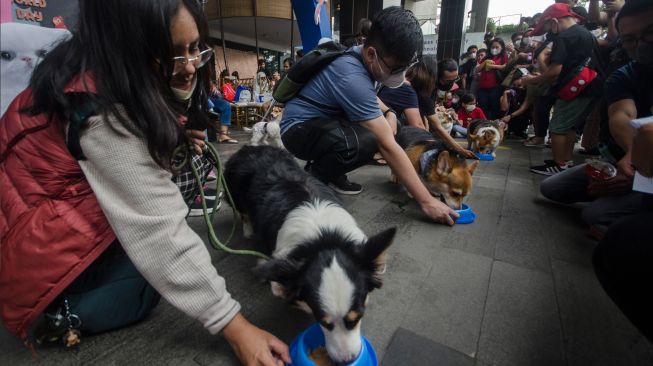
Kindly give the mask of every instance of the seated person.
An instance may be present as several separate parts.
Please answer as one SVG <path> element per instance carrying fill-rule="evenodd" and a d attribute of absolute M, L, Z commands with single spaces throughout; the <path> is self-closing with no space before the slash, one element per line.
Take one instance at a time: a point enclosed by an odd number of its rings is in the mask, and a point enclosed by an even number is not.
<path fill-rule="evenodd" d="M 653 2 L 633 1 L 632 7 L 625 7 L 616 20 L 616 25 L 622 39 L 624 49 L 635 59 L 609 76 L 604 87 L 608 107 L 610 136 L 603 135 L 601 152 L 604 160 L 616 165 L 619 172 L 617 176 L 605 182 L 590 181 L 584 171 L 584 164 L 544 180 L 541 185 L 541 191 L 544 196 L 557 202 L 567 203 L 592 201 L 583 211 L 583 219 L 595 229 L 591 232 L 600 238 L 614 221 L 624 216 L 640 212 L 644 209 L 643 193 L 631 191 L 634 172 L 632 161 L 632 143 L 635 130 L 630 121 L 634 119 L 652 116 L 651 101 L 653 97 L 653 66 L 651 62 L 650 52 L 653 41 L 650 30 L 653 26 Z"/>
<path fill-rule="evenodd" d="M 232 138 L 228 133 L 229 128 L 231 125 L 231 103 L 224 99 L 222 94 L 217 87 L 216 83 L 212 81 L 211 94 L 209 100 L 209 111 L 219 115 L 218 132 L 218 137 L 217 142 L 222 143 L 236 144 L 239 142 Z"/>
<path fill-rule="evenodd" d="M 512 75 L 511 88 L 504 91 L 500 100 L 500 109 L 505 115 L 501 120 L 508 125 L 508 133 L 521 138 L 527 138 L 526 130 L 530 122 L 532 113 L 531 106 L 527 98 L 527 92 L 522 83 L 522 72 L 518 70 Z"/>
<path fill-rule="evenodd" d="M 379 151 L 398 178 L 421 206 L 423 212 L 433 220 L 451 225 L 457 213 L 431 195 L 421 181 L 405 153 L 397 143 L 384 116 L 389 111 L 380 109 L 375 92 L 374 80 L 390 87 L 398 87 L 403 83 L 406 69 L 421 51 L 423 40 L 419 23 L 410 11 L 395 6 L 386 8 L 376 13 L 369 35 L 363 47 L 358 46 L 351 49 L 356 53 L 341 56 L 317 73 L 299 92 L 296 97 L 286 103 L 281 123 L 282 141 L 287 149 L 298 158 L 307 161 L 306 170 L 338 192 L 345 194 L 359 194 L 363 187 L 348 180 L 346 174 L 370 162 L 375 152 Z"/>
<path fill-rule="evenodd" d="M 475 97 L 470 93 L 466 93 L 461 96 L 460 100 L 461 104 L 457 111 L 458 115 L 458 119 L 462 125 L 454 125 L 454 131 L 464 136 L 467 136 L 467 129 L 471 121 L 477 119 L 487 119 L 483 111 L 477 104 Z"/>

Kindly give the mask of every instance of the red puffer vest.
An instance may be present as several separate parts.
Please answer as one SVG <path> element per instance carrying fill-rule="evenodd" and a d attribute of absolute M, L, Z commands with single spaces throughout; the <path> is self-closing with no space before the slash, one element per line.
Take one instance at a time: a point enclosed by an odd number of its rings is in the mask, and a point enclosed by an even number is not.
<path fill-rule="evenodd" d="M 84 270 L 115 240 L 115 236 L 97 201 L 95 196 L 78 163 L 69 152 L 59 122 L 43 114 L 32 116 L 18 111 L 32 104 L 32 91 L 28 88 L 16 97 L 0 120 L 0 246 L 0 314 L 7 330 L 27 342 L 27 332 L 38 315 Z M 65 92 L 82 92 L 87 89 L 77 77 L 65 87 Z M 93 82 L 89 78 L 85 81 L 91 92 L 96 92 Z"/>

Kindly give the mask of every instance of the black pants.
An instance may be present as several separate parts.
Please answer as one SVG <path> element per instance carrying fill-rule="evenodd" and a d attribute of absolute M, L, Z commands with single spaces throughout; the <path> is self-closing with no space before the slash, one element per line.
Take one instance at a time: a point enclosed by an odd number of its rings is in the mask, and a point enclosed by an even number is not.
<path fill-rule="evenodd" d="M 649 294 L 653 279 L 653 247 L 650 234 L 650 226 L 653 221 L 653 211 L 647 212 L 626 217 L 610 226 L 604 237 L 595 250 L 593 260 L 595 272 L 605 291 L 641 333 L 653 342 L 653 301 Z"/>
<path fill-rule="evenodd" d="M 378 143 L 375 136 L 368 130 L 356 123 L 338 120 L 320 118 L 310 120 L 292 127 L 281 136 L 286 149 L 300 159 L 309 161 L 311 173 L 324 182 L 328 182 L 360 167 L 370 162 L 378 148 Z"/>
<path fill-rule="evenodd" d="M 535 129 L 536 137 L 540 137 L 544 138 L 547 134 L 549 126 L 550 118 L 550 113 L 552 108 L 555 103 L 555 98 L 548 96 L 543 96 L 536 101 L 534 107 L 534 123 L 536 123 Z"/>

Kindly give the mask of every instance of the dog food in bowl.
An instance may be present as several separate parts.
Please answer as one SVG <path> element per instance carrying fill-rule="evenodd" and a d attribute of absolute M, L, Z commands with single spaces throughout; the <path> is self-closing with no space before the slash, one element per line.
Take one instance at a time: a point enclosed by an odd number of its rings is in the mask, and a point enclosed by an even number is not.
<path fill-rule="evenodd" d="M 322 366 L 337 365 L 329 357 L 326 351 L 324 335 L 319 324 L 314 324 L 308 328 L 297 336 L 291 344 L 289 348 L 290 355 L 292 359 L 292 366 Z M 346 364 L 348 366 L 378 366 L 375 350 L 365 337 L 361 337 L 361 349 L 356 359 Z"/>
<path fill-rule="evenodd" d="M 336 366 L 336 364 L 332 361 L 324 347 L 318 347 L 309 352 L 309 356 L 310 360 L 318 366 Z"/>

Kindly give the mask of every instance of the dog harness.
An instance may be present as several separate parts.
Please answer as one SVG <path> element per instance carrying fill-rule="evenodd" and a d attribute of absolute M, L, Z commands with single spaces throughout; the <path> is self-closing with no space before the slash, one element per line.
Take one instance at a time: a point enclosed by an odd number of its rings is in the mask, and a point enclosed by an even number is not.
<path fill-rule="evenodd" d="M 440 149 L 435 146 L 430 146 L 433 148 L 429 150 L 427 150 L 421 154 L 419 159 L 421 175 L 425 178 L 426 178 L 426 172 L 429 162 L 434 155 L 437 156 L 438 152 L 439 154 Z"/>

